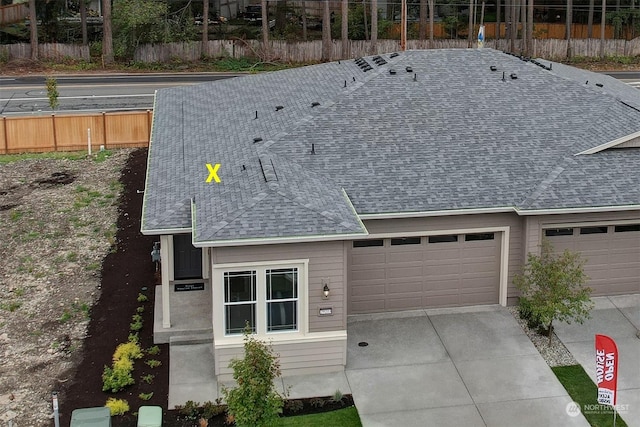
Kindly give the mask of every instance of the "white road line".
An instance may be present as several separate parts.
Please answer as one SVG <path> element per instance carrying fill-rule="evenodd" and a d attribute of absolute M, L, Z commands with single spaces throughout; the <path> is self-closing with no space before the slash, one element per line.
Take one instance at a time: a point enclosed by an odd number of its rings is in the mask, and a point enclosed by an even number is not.
<path fill-rule="evenodd" d="M 70 99 L 87 99 L 110 98 L 122 98 L 145 97 L 153 97 L 155 94 L 131 94 L 129 95 L 94 95 L 72 96 L 62 96 L 58 98 L 59 100 Z M 44 97 L 42 98 L 7 98 L 1 99 L 0 97 L 0 102 L 17 101 L 35 101 L 48 100 L 48 98 Z"/>

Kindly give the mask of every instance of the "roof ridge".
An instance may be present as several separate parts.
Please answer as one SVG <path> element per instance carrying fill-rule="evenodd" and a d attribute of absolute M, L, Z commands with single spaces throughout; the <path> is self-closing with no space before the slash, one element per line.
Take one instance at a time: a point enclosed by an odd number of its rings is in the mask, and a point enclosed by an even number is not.
<path fill-rule="evenodd" d="M 532 191 L 520 204 L 519 208 L 524 209 L 528 208 L 551 184 L 554 181 L 563 173 L 565 169 L 562 165 L 571 159 L 565 158 L 563 160 L 557 163 L 554 167 L 547 175 Z"/>

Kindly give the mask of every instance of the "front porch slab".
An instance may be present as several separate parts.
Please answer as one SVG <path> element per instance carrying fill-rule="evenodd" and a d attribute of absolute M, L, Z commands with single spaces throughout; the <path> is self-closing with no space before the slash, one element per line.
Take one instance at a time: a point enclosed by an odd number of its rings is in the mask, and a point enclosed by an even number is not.
<path fill-rule="evenodd" d="M 171 328 L 163 328 L 162 309 L 162 291 L 161 286 L 156 286 L 154 312 L 154 343 L 159 344 L 169 343 L 171 337 L 187 335 L 199 335 L 208 334 L 213 336 L 212 319 L 212 301 L 210 284 L 205 282 L 205 290 L 199 291 L 175 292 L 171 284 L 170 294 L 170 314 Z"/>

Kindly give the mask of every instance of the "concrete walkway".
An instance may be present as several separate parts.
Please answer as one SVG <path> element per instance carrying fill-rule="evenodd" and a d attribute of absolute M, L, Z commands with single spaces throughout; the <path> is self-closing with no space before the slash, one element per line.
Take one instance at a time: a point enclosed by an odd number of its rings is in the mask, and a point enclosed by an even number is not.
<path fill-rule="evenodd" d="M 640 325 L 640 294 L 593 298 L 596 305 L 591 314 L 591 318 L 583 324 L 572 324 L 560 323 L 555 326 L 556 334 L 595 382 L 595 350 L 594 346 L 595 334 L 601 334 L 609 336 L 616 342 L 619 353 L 618 394 L 617 402 L 620 406 L 619 412 L 629 427 L 640 427 L 640 340 L 636 335 Z"/>
<path fill-rule="evenodd" d="M 566 407 L 571 401 L 570 397 L 506 308 L 497 306 L 456 309 L 424 310 L 400 313 L 354 316 L 350 317 L 348 325 L 348 359 L 346 373 L 353 396 L 364 426 L 505 426 L 589 426 L 583 416 L 573 417 L 567 416 Z M 360 342 L 367 342 L 368 346 L 359 346 Z"/>

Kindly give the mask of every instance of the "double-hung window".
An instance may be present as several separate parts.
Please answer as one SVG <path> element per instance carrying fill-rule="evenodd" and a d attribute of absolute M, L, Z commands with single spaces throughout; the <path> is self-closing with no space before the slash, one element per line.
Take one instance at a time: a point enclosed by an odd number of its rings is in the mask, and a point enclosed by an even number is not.
<path fill-rule="evenodd" d="M 217 277 L 221 280 L 218 298 L 222 297 L 222 316 L 218 317 L 224 332 L 224 336 L 232 336 L 242 334 L 247 324 L 252 333 L 267 334 L 293 332 L 301 332 L 301 280 L 305 270 L 302 264 L 277 264 L 242 268 L 220 268 Z"/>
<path fill-rule="evenodd" d="M 252 332 L 256 333 L 256 307 L 257 303 L 256 286 L 256 270 L 247 270 L 249 271 L 224 272 L 224 300 L 225 322 L 225 334 L 237 334 L 242 333 L 248 324 Z"/>

